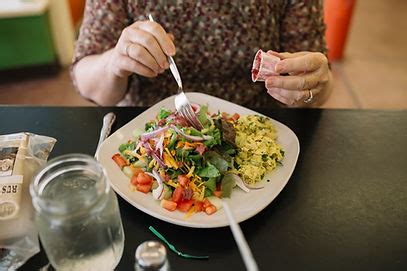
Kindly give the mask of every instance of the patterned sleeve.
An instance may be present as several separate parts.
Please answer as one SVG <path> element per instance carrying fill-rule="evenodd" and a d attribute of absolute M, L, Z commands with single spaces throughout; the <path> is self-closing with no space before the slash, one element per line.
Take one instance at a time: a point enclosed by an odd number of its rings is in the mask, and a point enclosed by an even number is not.
<path fill-rule="evenodd" d="M 293 52 L 304 51 L 321 52 L 326 55 L 327 51 L 325 39 L 325 25 L 323 15 L 323 0 L 289 0 L 289 1 L 282 19 L 281 26 L 281 51 Z"/>
<path fill-rule="evenodd" d="M 100 54 L 114 47 L 118 40 L 123 29 L 127 26 L 129 22 L 127 14 L 127 10 L 126 1 L 118 0 L 87 0 L 83 20 L 78 39 L 76 43 L 73 61 L 74 64 L 86 56 L 96 54 Z"/>

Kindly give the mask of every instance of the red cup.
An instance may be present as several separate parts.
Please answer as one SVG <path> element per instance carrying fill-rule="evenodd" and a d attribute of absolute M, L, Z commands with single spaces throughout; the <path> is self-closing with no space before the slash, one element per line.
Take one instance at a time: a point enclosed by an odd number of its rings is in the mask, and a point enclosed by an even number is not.
<path fill-rule="evenodd" d="M 252 69 L 252 80 L 253 82 L 260 81 L 264 81 L 269 77 L 273 75 L 278 75 L 278 73 L 276 73 L 275 68 L 276 64 L 281 60 L 276 56 L 266 53 L 260 49 L 256 54 L 254 58 Z"/>

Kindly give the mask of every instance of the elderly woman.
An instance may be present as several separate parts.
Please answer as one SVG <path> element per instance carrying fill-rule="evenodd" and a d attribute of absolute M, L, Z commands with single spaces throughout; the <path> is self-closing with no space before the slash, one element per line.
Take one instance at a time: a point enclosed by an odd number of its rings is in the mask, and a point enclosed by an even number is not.
<path fill-rule="evenodd" d="M 323 103 L 330 94 L 331 76 L 326 56 L 322 0 L 303 0 L 255 1 L 188 1 L 87 0 L 84 18 L 76 46 L 72 72 L 74 83 L 83 96 L 101 105 L 131 105 L 146 106 L 151 105 L 177 92 L 177 86 L 168 68 L 167 56 L 174 56 L 183 81 L 185 90 L 207 93 L 245 106 L 256 107 L 267 107 L 284 104 L 297 107 L 318 105 Z M 250 72 L 254 55 L 259 48 L 283 59 L 276 65 L 276 70 L 280 75 L 269 76 L 264 83 L 252 83 Z M 156 22 L 150 22 L 146 16 L 151 13 Z"/>

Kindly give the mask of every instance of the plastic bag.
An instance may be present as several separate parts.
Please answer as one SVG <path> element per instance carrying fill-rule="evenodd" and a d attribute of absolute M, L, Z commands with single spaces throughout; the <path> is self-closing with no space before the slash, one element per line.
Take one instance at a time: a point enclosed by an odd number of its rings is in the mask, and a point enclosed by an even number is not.
<path fill-rule="evenodd" d="M 27 133 L 17 133 L 19 134 L 0 135 L 0 270 L 15 270 L 23 264 L 40 250 L 39 246 L 38 235 L 35 225 L 34 216 L 34 211 L 29 190 L 30 183 L 34 174 L 40 167 L 44 165 L 56 141 L 54 138 Z"/>

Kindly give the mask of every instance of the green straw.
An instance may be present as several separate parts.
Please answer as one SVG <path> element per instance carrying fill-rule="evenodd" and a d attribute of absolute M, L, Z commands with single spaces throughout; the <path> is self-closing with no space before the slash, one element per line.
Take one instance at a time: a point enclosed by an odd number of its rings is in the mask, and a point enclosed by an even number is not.
<path fill-rule="evenodd" d="M 201 260 L 205 259 L 209 259 L 209 256 L 199 256 L 186 254 L 179 251 L 173 246 L 175 245 L 170 244 L 163 235 L 162 235 L 155 229 L 151 226 L 149 226 L 149 230 L 152 232 L 169 247 L 171 251 L 184 258 L 191 259 L 201 259 Z"/>

